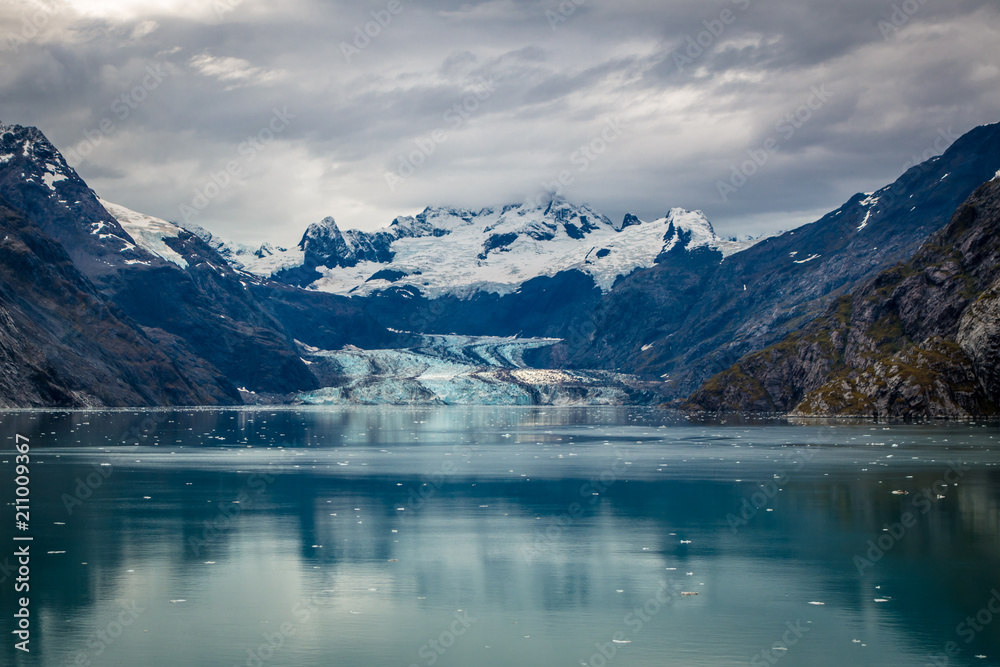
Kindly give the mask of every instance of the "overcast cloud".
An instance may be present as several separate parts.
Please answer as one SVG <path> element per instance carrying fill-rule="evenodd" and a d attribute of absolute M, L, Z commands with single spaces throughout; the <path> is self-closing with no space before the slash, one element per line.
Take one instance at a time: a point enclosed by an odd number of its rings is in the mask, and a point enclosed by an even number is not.
<path fill-rule="evenodd" d="M 994 0 L 689 0 L 564 0 L 490 0 L 483 2 L 436 0 L 287 0 L 35 0 L 0 4 L 0 121 L 40 127 L 103 198 L 161 217 L 190 220 L 234 241 L 294 244 L 308 224 L 332 214 L 344 228 L 372 229 L 433 204 L 481 207 L 540 198 L 557 184 L 569 200 L 589 203 L 616 220 L 631 210 L 645 220 L 660 217 L 672 206 L 703 210 L 723 234 L 756 234 L 789 228 L 835 208 L 855 192 L 875 189 L 897 177 L 907 161 L 980 124 L 1000 121 L 1000 8 Z M 733 166 L 753 175 L 733 178 Z M 755 154 L 762 166 L 745 164 Z"/>

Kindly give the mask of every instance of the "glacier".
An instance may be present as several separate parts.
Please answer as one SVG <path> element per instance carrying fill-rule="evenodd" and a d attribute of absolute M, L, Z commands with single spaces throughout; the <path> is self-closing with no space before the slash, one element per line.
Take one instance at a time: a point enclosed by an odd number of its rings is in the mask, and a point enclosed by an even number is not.
<path fill-rule="evenodd" d="M 304 358 L 325 387 L 296 395 L 297 402 L 313 405 L 365 404 L 369 405 L 591 405 L 654 404 L 658 402 L 656 383 L 644 382 L 632 376 L 606 371 L 549 370 L 528 368 L 522 359 L 525 351 L 555 344 L 559 339 L 447 335 L 418 335 L 413 346 L 406 349 L 365 350 L 352 346 L 337 350 L 322 350 L 299 343 Z"/>

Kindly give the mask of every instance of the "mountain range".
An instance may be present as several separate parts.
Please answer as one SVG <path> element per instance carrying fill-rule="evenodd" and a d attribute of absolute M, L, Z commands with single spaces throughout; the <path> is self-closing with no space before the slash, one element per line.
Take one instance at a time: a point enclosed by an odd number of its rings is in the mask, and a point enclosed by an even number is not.
<path fill-rule="evenodd" d="M 295 248 L 230 244 L 206 230 L 161 220 L 100 199 L 36 128 L 0 125 L 0 224 L 4 225 L 0 274 L 0 405 L 9 406 L 227 405 L 248 402 L 387 403 L 683 403 L 693 409 L 948 416 L 991 412 L 995 405 L 995 263 L 989 252 L 991 185 L 1000 169 L 1000 124 L 975 128 L 943 154 L 911 169 L 885 188 L 856 195 L 820 220 L 777 236 L 754 239 L 721 239 L 701 212 L 672 208 L 658 220 L 644 221 L 631 214 L 616 223 L 592 208 L 559 199 L 475 210 L 433 207 L 372 232 L 342 231 L 332 217 L 310 225 Z M 869 387 L 888 378 L 884 360 L 901 354 L 899 368 L 926 368 L 905 355 L 941 351 L 940 344 L 964 351 L 926 373 L 954 379 L 955 387 L 906 407 Z M 864 312 L 859 303 L 927 302 L 927 290 L 912 292 L 914 277 L 945 265 L 953 285 L 935 297 L 952 319 L 928 327 L 913 313 Z M 825 358 L 812 365 L 799 361 L 821 347 Z M 888 292 L 886 275 L 903 276 Z M 880 358 L 857 355 L 864 344 Z"/>

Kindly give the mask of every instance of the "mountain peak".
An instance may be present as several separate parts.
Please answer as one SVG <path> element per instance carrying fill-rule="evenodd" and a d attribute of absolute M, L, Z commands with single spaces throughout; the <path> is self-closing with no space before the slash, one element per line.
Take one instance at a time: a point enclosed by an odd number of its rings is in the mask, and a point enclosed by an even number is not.
<path fill-rule="evenodd" d="M 693 227 L 701 227 L 713 238 L 717 237 L 713 226 L 702 211 L 698 210 L 690 211 L 686 209 L 675 207 L 670 210 L 666 216 L 666 220 L 684 228 L 689 229 Z"/>
<path fill-rule="evenodd" d="M 621 231 L 628 227 L 634 226 L 642 224 L 642 222 L 634 213 L 630 212 L 625 215 L 623 220 L 620 226 L 616 227 L 616 231 Z"/>
<path fill-rule="evenodd" d="M 318 245 L 327 243 L 333 240 L 344 238 L 334 218 L 328 215 L 319 222 L 309 225 L 298 245 L 300 249 L 305 251 L 311 246 L 314 250 Z"/>
<path fill-rule="evenodd" d="M 358 260 L 351 246 L 339 228 L 333 217 L 327 216 L 323 220 L 308 227 L 298 247 L 303 252 L 306 266 L 315 267 L 323 266 L 328 267 L 344 267 L 356 265 Z"/>

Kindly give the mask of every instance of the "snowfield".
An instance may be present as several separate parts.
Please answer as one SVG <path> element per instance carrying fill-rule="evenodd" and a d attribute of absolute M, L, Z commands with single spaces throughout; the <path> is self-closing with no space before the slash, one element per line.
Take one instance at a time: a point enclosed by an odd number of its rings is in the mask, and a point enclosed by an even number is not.
<path fill-rule="evenodd" d="M 516 292 L 524 282 L 543 276 L 552 276 L 565 271 L 578 270 L 589 274 L 601 290 L 609 291 L 617 279 L 636 270 L 653 266 L 660 255 L 685 242 L 687 249 L 710 248 L 728 256 L 752 246 L 760 239 L 745 241 L 724 240 L 717 236 L 703 213 L 676 208 L 657 220 L 646 223 L 631 216 L 620 226 L 588 206 L 577 206 L 558 200 L 546 206 L 528 204 L 476 211 L 447 208 L 428 208 L 418 216 L 397 218 L 388 228 L 371 233 L 349 231 L 342 234 L 331 218 L 324 221 L 328 233 L 342 238 L 349 253 L 357 250 L 364 242 L 380 233 L 391 238 L 392 261 L 386 262 L 363 260 L 347 266 L 319 266 L 311 288 L 343 295 L 368 295 L 395 286 L 412 286 L 429 298 L 445 295 L 469 296 L 479 290 L 503 294 Z M 303 248 L 287 250 L 265 246 L 254 252 L 247 248 L 235 248 L 229 252 L 241 269 L 266 279 L 285 269 L 301 266 L 305 260 Z M 381 272 L 390 278 L 373 277 Z"/>
<path fill-rule="evenodd" d="M 167 245 L 163 239 L 176 238 L 183 229 L 164 220 L 133 211 L 125 207 L 103 200 L 99 200 L 104 207 L 118 222 L 123 229 L 131 236 L 135 243 L 147 251 L 184 269 L 188 268 L 188 263 L 182 256 Z"/>

